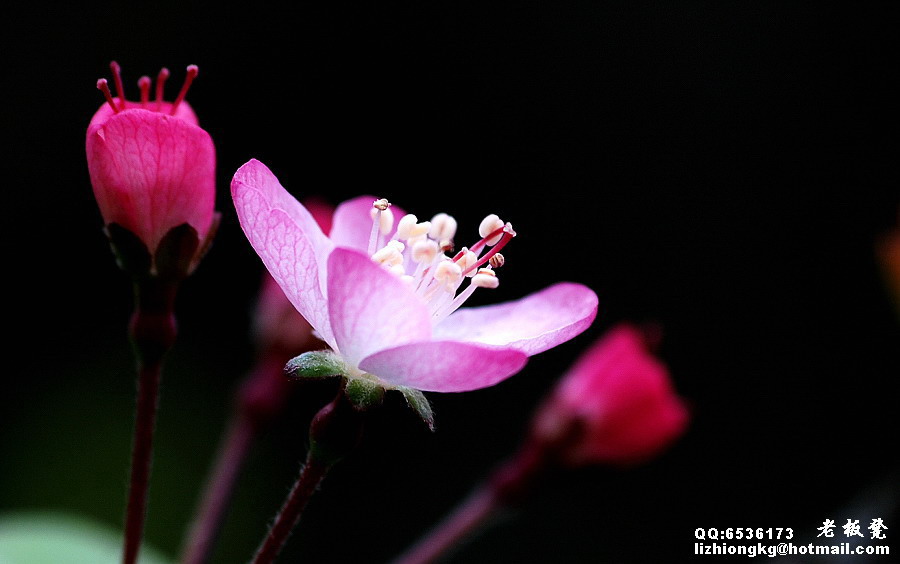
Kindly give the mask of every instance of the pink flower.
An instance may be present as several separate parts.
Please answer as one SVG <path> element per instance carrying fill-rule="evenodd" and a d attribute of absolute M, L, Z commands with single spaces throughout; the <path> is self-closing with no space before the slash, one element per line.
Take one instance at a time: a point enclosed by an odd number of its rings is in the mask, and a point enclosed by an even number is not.
<path fill-rule="evenodd" d="M 666 367 L 648 353 L 643 335 L 631 325 L 617 326 L 586 351 L 563 378 L 534 420 L 533 437 L 538 443 L 557 452 L 564 463 L 575 466 L 593 463 L 631 464 L 646 460 L 660 452 L 684 432 L 689 418 L 688 411 L 683 402 L 674 393 Z"/>
<path fill-rule="evenodd" d="M 492 386 L 522 369 L 528 357 L 571 339 L 588 327 L 597 314 L 597 298 L 592 290 L 575 283 L 559 283 L 517 301 L 486 307 L 457 309 L 477 288 L 496 288 L 499 280 L 490 265 L 496 268 L 504 261 L 497 251 L 515 235 L 510 225 L 491 214 L 480 226 L 481 240 L 450 257 L 443 254 L 453 246 L 457 222 L 445 214 L 438 214 L 429 222 L 421 222 L 385 201 L 363 196 L 343 203 L 335 211 L 330 238 L 324 234 L 309 211 L 289 194 L 266 166 L 254 159 L 238 169 L 232 182 L 232 194 L 242 228 L 257 253 L 295 307 L 340 358 L 348 378 L 371 381 L 386 388 L 457 392 Z M 465 281 L 469 285 L 461 292 L 456 292 Z"/>
<path fill-rule="evenodd" d="M 148 100 L 151 82 L 146 76 L 139 80 L 141 100 L 136 102 L 125 101 L 119 66 L 111 63 L 119 97 L 113 97 L 104 78 L 98 81 L 98 87 L 105 94 L 107 101 L 94 115 L 87 130 L 86 149 L 91 182 L 104 221 L 107 225 L 116 224 L 135 234 L 147 247 L 150 253 L 154 254 L 161 240 L 171 229 L 186 223 L 196 230 L 200 242 L 205 241 L 213 224 L 215 191 L 215 150 L 209 134 L 198 126 L 196 115 L 183 99 L 197 71 L 197 66 L 189 66 L 186 80 L 176 100 L 171 103 L 162 100 L 163 85 L 170 72 L 164 68 L 158 76 L 155 101 Z"/>

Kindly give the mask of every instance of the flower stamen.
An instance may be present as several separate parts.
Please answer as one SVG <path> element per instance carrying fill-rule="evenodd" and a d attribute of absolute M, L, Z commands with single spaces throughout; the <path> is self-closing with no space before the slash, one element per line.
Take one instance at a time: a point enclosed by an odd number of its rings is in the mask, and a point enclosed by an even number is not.
<path fill-rule="evenodd" d="M 141 77 L 138 81 L 138 85 L 140 90 L 140 99 L 142 108 L 146 108 L 149 101 L 149 94 L 151 86 L 151 81 L 150 77 L 145 75 Z"/>
<path fill-rule="evenodd" d="M 161 111 L 163 100 L 164 86 L 166 81 L 170 75 L 170 71 L 164 67 L 158 72 L 155 94 L 156 106 L 156 111 Z"/>
<path fill-rule="evenodd" d="M 124 111 L 126 108 L 125 95 L 123 83 L 121 75 L 121 66 L 115 61 L 110 61 L 110 68 L 113 74 L 113 78 L 120 104 L 120 111 Z"/>
<path fill-rule="evenodd" d="M 107 79 L 103 78 L 98 79 L 96 86 L 104 95 L 107 102 L 112 109 L 114 113 L 118 113 L 120 110 L 116 106 L 114 102 L 112 94 L 109 88 Z"/>
<path fill-rule="evenodd" d="M 171 108 L 170 115 L 175 115 L 177 108 L 184 99 L 193 81 L 198 74 L 199 70 L 197 66 L 192 64 L 186 67 L 187 74 L 181 89 Z"/>
<path fill-rule="evenodd" d="M 373 222 L 368 245 L 368 255 L 373 256 L 380 246 L 380 235 L 389 233 L 393 226 L 393 214 L 390 210 L 391 203 L 386 198 L 381 198 L 374 201 L 371 215 Z"/>
<path fill-rule="evenodd" d="M 389 234 L 393 228 L 393 217 L 388 200 L 379 198 L 373 202 L 371 212 L 373 222 L 368 247 L 370 259 L 402 279 L 424 303 L 431 315 L 433 323 L 439 322 L 460 307 L 478 287 L 496 288 L 499 283 L 493 269 L 502 266 L 506 260 L 499 252 L 516 234 L 510 223 L 504 223 L 494 214 L 488 215 L 479 225 L 479 234 L 482 238 L 472 247 L 464 247 L 451 257 L 444 253 L 452 247 L 457 228 L 456 219 L 444 213 L 436 214 L 431 221 L 419 222 L 417 216 L 408 213 L 398 220 L 393 238 L 384 246 L 382 236 Z M 470 279 L 469 286 L 456 295 L 466 277 Z M 480 252 L 489 246 L 490 250 L 480 258 Z"/>
<path fill-rule="evenodd" d="M 491 233 L 489 237 L 493 238 L 495 234 L 500 234 L 498 241 L 494 247 L 483 257 L 474 264 L 463 271 L 464 275 L 490 261 L 490 259 L 498 253 L 516 234 L 510 223 L 506 223 L 503 227 Z M 481 241 L 488 240 L 486 238 Z M 473 251 L 475 247 L 473 246 Z"/>
<path fill-rule="evenodd" d="M 484 218 L 479 226 L 479 235 L 482 237 L 487 238 L 486 244 L 490 246 L 495 245 L 500 240 L 499 236 L 495 236 L 492 234 L 504 226 L 504 222 L 495 214 L 490 214 Z"/>
<path fill-rule="evenodd" d="M 473 277 L 465 290 L 455 297 L 451 303 L 439 309 L 433 313 L 432 320 L 433 325 L 435 325 L 453 313 L 468 300 L 477 288 L 489 288 L 493 289 L 499 287 L 499 280 L 493 270 L 489 268 L 483 268 L 478 270 L 477 274 Z"/>

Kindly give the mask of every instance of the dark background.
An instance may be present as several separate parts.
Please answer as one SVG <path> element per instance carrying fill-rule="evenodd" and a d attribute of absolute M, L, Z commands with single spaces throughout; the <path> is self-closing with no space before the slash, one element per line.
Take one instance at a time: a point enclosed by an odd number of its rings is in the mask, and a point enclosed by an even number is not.
<path fill-rule="evenodd" d="M 84 159 L 84 129 L 103 98 L 93 85 L 113 58 L 121 63 L 132 100 L 137 78 L 166 65 L 174 71 L 167 97 L 174 97 L 187 64 L 198 63 L 201 73 L 187 98 L 217 145 L 221 231 L 209 256 L 183 289 L 178 306 L 181 336 L 165 370 L 147 537 L 150 543 L 174 555 L 227 414 L 232 391 L 254 359 L 248 328 L 261 265 L 237 225 L 227 186 L 234 170 L 252 157 L 262 159 L 297 196 L 320 195 L 334 204 L 360 193 L 378 193 L 423 217 L 446 210 L 471 234 L 484 214 L 494 212 L 517 226 L 499 291 L 474 301 L 514 299 L 561 279 L 584 282 L 600 295 L 599 320 L 579 338 L 534 358 L 522 373 L 493 388 L 465 394 L 432 394 L 439 430 L 430 434 L 395 397 L 373 421 L 362 449 L 330 475 L 284 554 L 283 562 L 386 562 L 440 517 L 516 445 L 533 408 L 578 353 L 617 321 L 660 321 L 666 332 L 660 354 L 695 414 L 688 435 L 658 460 L 633 470 L 585 469 L 544 487 L 531 501 L 458 552 L 452 562 L 688 562 L 697 527 L 793 527 L 800 542 L 811 542 L 824 519 L 861 518 L 840 510 L 873 483 L 896 484 L 900 330 L 874 254 L 875 241 L 897 222 L 897 7 L 896 3 L 736 2 L 524 2 L 513 5 L 407 2 L 300 4 L 282 10 L 255 3 L 232 8 L 159 1 L 146 8 L 114 3 L 62 8 L 36 3 L 5 18 L 3 258 L 6 283 L 4 367 L 0 392 L 0 509 L 53 509 L 76 512 L 119 527 L 124 509 L 134 392 L 132 359 L 125 333 L 131 299 L 128 279 L 116 269 L 101 230 Z M 331 391 L 314 385 L 253 451 L 215 562 L 245 562 L 266 530 L 304 455 L 307 422 Z M 884 517 L 890 540 L 900 528 L 895 507 Z"/>

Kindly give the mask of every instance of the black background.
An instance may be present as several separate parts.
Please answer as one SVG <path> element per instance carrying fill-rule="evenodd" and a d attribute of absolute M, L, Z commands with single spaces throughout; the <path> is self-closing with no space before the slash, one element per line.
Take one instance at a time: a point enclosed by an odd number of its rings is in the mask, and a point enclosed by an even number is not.
<path fill-rule="evenodd" d="M 598 321 L 579 338 L 534 358 L 522 373 L 493 388 L 465 394 L 432 394 L 439 430 L 431 435 L 394 397 L 372 423 L 363 447 L 329 476 L 283 556 L 283 562 L 386 562 L 453 506 L 492 466 L 514 450 L 534 406 L 579 352 L 617 321 L 659 321 L 666 331 L 661 354 L 694 412 L 689 433 L 660 459 L 631 470 L 588 468 L 546 485 L 529 503 L 461 549 L 452 562 L 690 562 L 696 527 L 793 527 L 802 542 L 811 542 L 824 519 L 862 518 L 841 509 L 897 469 L 898 323 L 876 262 L 875 243 L 897 220 L 897 7 L 894 3 L 738 2 L 524 2 L 516 4 L 400 2 L 217 6 L 164 2 L 151 5 L 29 6 L 5 20 L 3 257 L 6 283 L 4 368 L 0 393 L 0 509 L 54 509 L 76 512 L 118 527 L 124 506 L 134 387 L 132 361 L 124 330 L 130 311 L 130 284 L 112 263 L 89 184 L 83 146 L 87 122 L 103 99 L 93 86 L 113 58 L 122 64 L 132 100 L 138 76 L 172 68 L 171 100 L 187 64 L 198 63 L 201 73 L 187 98 L 216 143 L 222 228 L 212 251 L 179 296 L 180 339 L 165 370 L 147 540 L 174 556 L 227 414 L 231 393 L 254 359 L 247 329 L 261 266 L 237 225 L 227 186 L 234 170 L 253 156 L 265 162 L 296 196 L 320 195 L 334 204 L 363 192 L 383 195 L 422 217 L 449 211 L 472 234 L 482 216 L 495 211 L 520 233 L 509 248 L 499 290 L 474 301 L 511 300 L 561 279 L 585 282 L 601 297 Z M 313 385 L 253 451 L 215 562 L 246 562 L 265 530 L 304 457 L 307 420 L 331 390 Z M 895 504 L 889 532 L 900 529 Z"/>

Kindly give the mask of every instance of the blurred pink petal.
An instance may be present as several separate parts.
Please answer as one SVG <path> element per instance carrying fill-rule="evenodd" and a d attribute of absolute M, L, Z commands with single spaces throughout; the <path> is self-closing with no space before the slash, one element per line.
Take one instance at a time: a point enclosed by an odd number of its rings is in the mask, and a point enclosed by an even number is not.
<path fill-rule="evenodd" d="M 688 424 L 689 416 L 687 408 L 674 391 L 666 367 L 647 352 L 643 335 L 636 328 L 620 324 L 585 352 L 563 378 L 535 419 L 535 437 L 559 450 L 564 460 L 569 464 L 608 463 L 629 464 L 643 461 L 656 455 L 682 434 Z"/>

